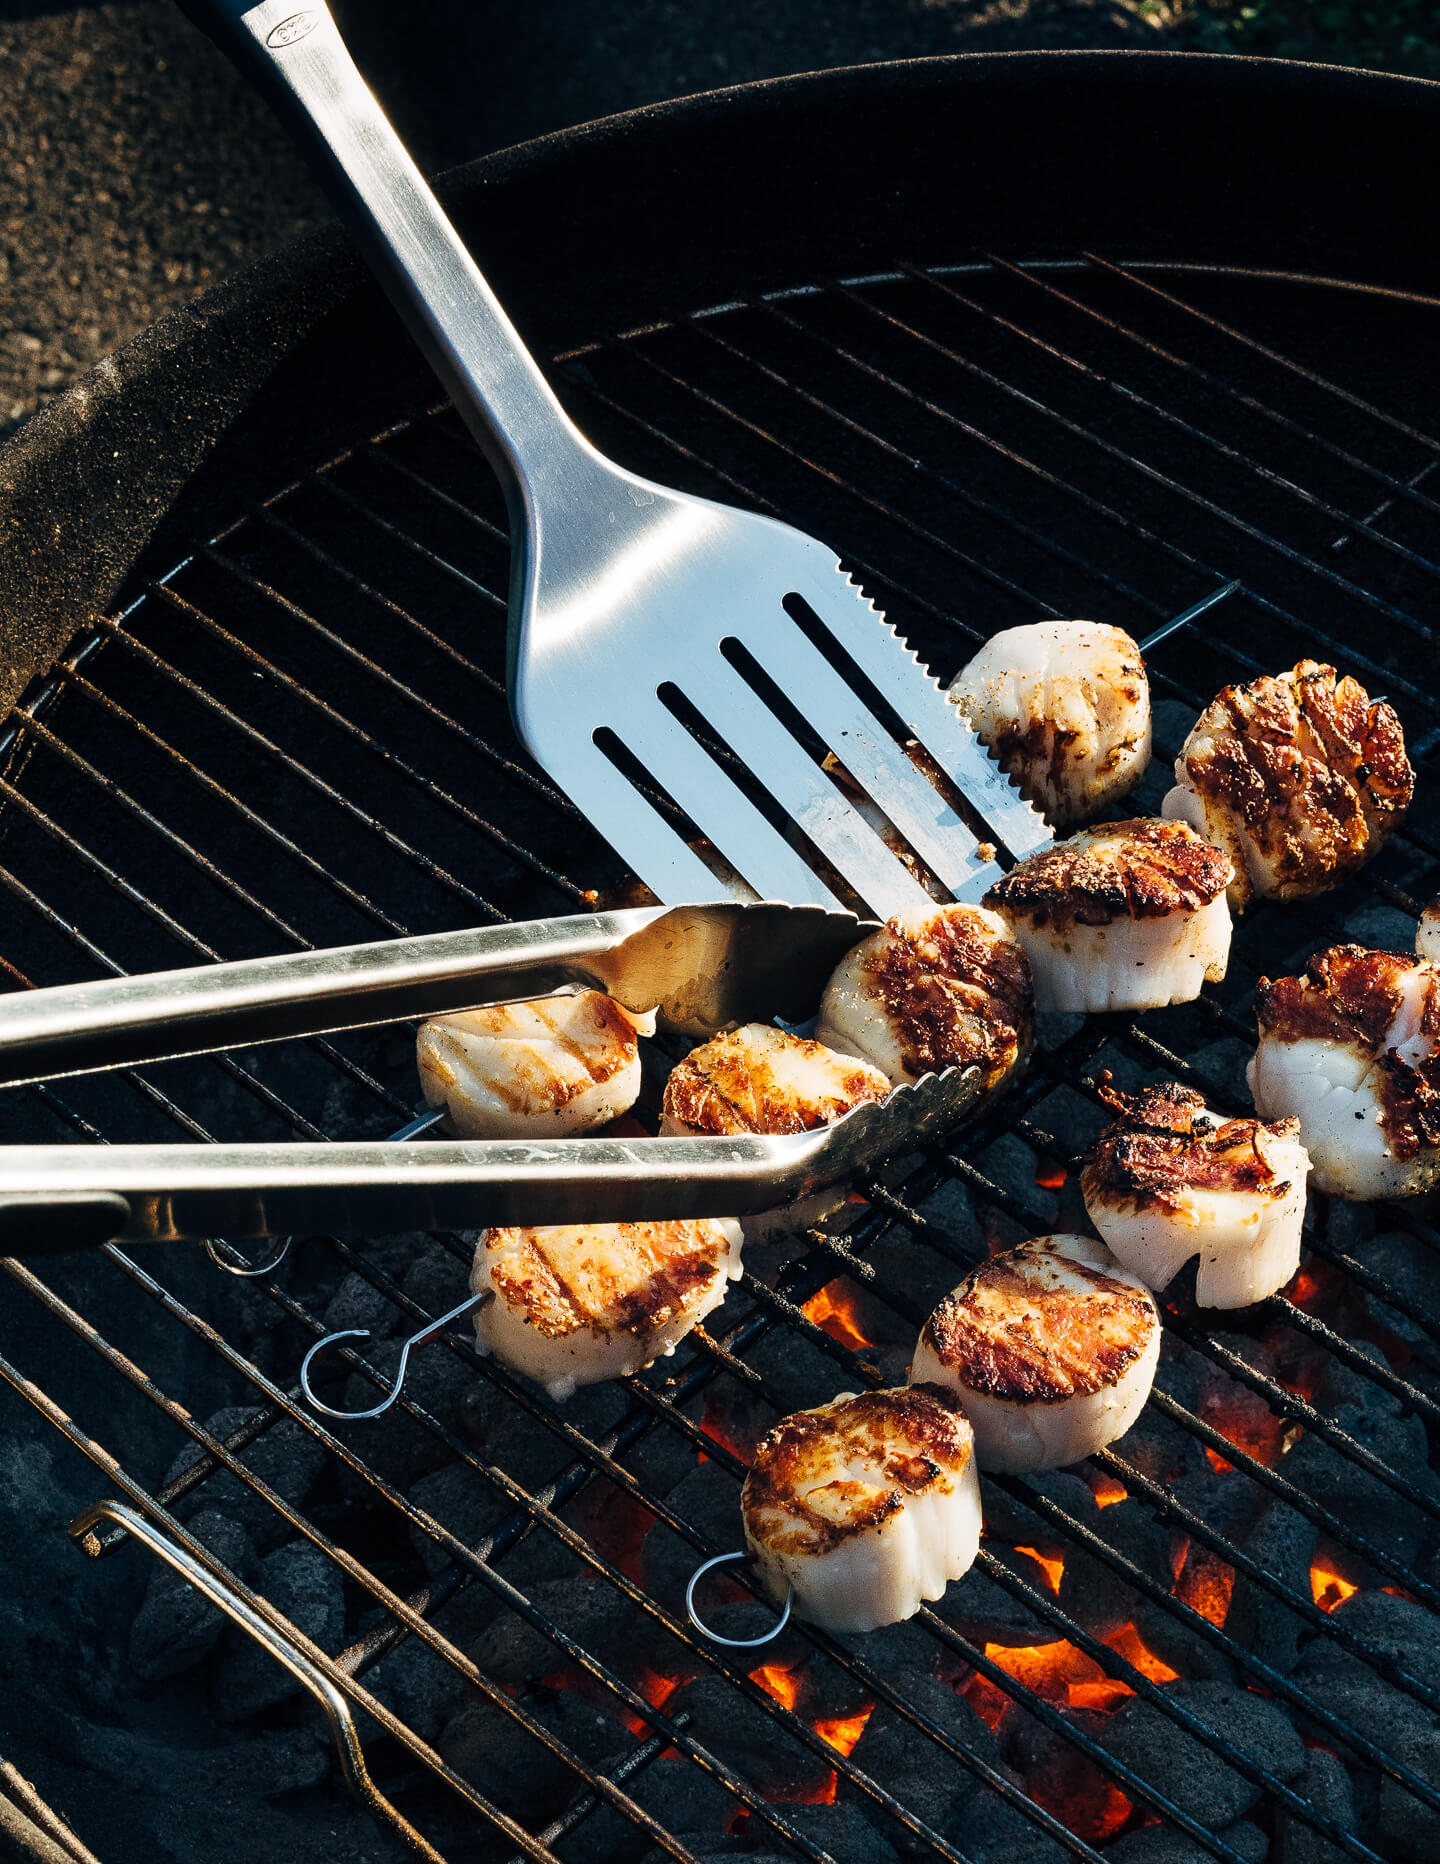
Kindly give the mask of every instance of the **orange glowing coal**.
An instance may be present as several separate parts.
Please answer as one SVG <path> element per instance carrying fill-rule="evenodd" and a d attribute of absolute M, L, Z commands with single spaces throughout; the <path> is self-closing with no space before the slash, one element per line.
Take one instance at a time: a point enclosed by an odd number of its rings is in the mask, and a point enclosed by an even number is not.
<path fill-rule="evenodd" d="M 1128 1498 L 1128 1491 L 1118 1479 L 1105 1472 L 1096 1472 L 1091 1476 L 1090 1483 L 1091 1489 L 1098 1506 L 1103 1507 L 1111 1506 Z"/>
<path fill-rule="evenodd" d="M 1332 1612 L 1359 1589 L 1356 1585 L 1334 1570 L 1326 1559 L 1317 1555 L 1311 1565 L 1310 1578 L 1314 1603 L 1327 1612 Z"/>
<path fill-rule="evenodd" d="M 1061 1640 L 1035 1647 L 1011 1647 L 987 1644 L 984 1652 L 991 1662 L 1021 1685 L 1054 1704 L 1079 1709 L 1109 1711 L 1134 1693 L 1129 1684 L 1107 1675 L 1098 1662 L 1067 1641 Z M 1179 1674 L 1145 1646 L 1133 1624 L 1127 1624 L 1103 1641 L 1145 1676 L 1158 1683 L 1174 1680 Z M 1012 1699 L 997 1685 L 976 1674 L 964 1687 L 964 1693 L 970 1704 L 993 1729 L 998 1727 Z"/>
<path fill-rule="evenodd" d="M 1223 1627 L 1228 1613 L 1235 1577 L 1233 1568 L 1206 1548 L 1187 1542 L 1177 1564 L 1174 1595 L 1217 1627 Z"/>
<path fill-rule="evenodd" d="M 1037 1187 L 1052 1190 L 1057 1190 L 1063 1187 L 1068 1177 L 1067 1169 L 1064 1164 L 1053 1158 L 1042 1155 L 1037 1159 L 1034 1176 L 1034 1182 Z"/>
<path fill-rule="evenodd" d="M 750 1678 L 785 1709 L 793 1711 L 799 1698 L 799 1677 L 795 1670 L 779 1665 L 762 1665 L 750 1673 Z"/>
<path fill-rule="evenodd" d="M 1017 1546 L 1015 1551 L 1027 1555 L 1043 1568 L 1047 1576 L 1051 1589 L 1058 1595 L 1064 1568 L 1063 1556 L 1048 1556 L 1032 1546 Z"/>
<path fill-rule="evenodd" d="M 873 1710 L 875 1704 L 869 1703 L 855 1716 L 827 1720 L 817 1720 L 814 1725 L 816 1731 L 824 1741 L 843 1756 L 848 1756 L 857 1744 Z"/>
<path fill-rule="evenodd" d="M 867 1347 L 874 1343 L 865 1326 L 860 1310 L 859 1291 L 847 1277 L 841 1277 L 825 1286 L 805 1304 L 802 1310 L 811 1321 L 834 1339 L 853 1350 Z"/>

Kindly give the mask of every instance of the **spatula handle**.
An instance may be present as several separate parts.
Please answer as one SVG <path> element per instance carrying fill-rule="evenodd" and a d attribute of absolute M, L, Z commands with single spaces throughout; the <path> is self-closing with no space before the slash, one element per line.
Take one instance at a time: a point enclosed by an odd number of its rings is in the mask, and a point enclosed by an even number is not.
<path fill-rule="evenodd" d="M 495 469 L 511 499 L 530 509 L 529 483 L 573 471 L 589 451 L 358 71 L 323 0 L 297 9 L 292 0 L 180 0 L 185 13 L 217 42 L 241 72 L 261 91 L 303 147 L 383 286 Z"/>

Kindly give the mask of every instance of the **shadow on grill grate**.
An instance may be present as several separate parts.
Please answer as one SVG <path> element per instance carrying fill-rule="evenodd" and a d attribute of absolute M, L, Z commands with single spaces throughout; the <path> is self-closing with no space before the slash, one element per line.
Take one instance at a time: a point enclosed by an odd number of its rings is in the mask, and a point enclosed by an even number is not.
<path fill-rule="evenodd" d="M 10 1383 L 101 1469 L 116 1502 L 71 1529 L 97 1559 L 140 1534 L 160 1555 L 129 1633 L 129 1666 L 155 1701 L 206 1664 L 197 1714 L 276 1740 L 303 1725 L 296 1692 L 322 1696 L 348 1777 L 381 1821 L 432 1857 L 701 1858 L 728 1847 L 811 1858 L 1116 1859 L 1124 1864 L 1433 1856 L 1440 1847 L 1440 1498 L 1427 1433 L 1440 1419 L 1440 1236 L 1412 1211 L 1312 1203 L 1306 1264 L 1289 1291 L 1214 1327 L 1176 1295 L 1153 1401 L 1119 1447 L 1068 1473 L 986 1482 L 987 1542 L 974 1572 L 910 1623 L 854 1640 L 794 1626 L 755 1663 L 698 1640 L 684 1618 L 683 1583 L 699 1558 L 735 1545 L 746 1454 L 778 1412 L 902 1377 L 917 1325 L 970 1263 L 1029 1232 L 1085 1228 L 1073 1159 L 1103 1122 L 1094 1080 L 1183 1076 L 1225 1106 L 1242 1106 L 1253 984 L 1339 936 L 1407 946 L 1440 864 L 1433 828 L 1440 699 L 1430 624 L 1440 542 L 1440 444 L 1394 412 L 1433 346 L 1433 306 L 1302 282 L 1081 260 L 1023 268 L 1002 260 L 813 287 L 617 337 L 562 358 L 555 374 L 594 437 L 641 471 L 783 515 L 842 544 L 862 582 L 943 676 L 995 629 L 1040 616 L 1095 615 L 1145 641 L 1156 705 L 1156 760 L 1138 801 L 1153 810 L 1193 715 L 1226 680 L 1317 654 L 1358 673 L 1398 706 L 1421 777 L 1408 824 L 1365 877 L 1319 903 L 1259 910 L 1238 924 L 1229 978 L 1198 1003 L 1146 1017 L 1065 1020 L 1002 1110 L 859 1191 L 852 1228 L 742 1282 L 713 1326 L 649 1376 L 584 1392 L 560 1410 L 475 1352 L 463 1327 L 421 1355 L 397 1409 L 377 1422 L 327 1428 L 299 1402 L 293 1368 L 331 1327 L 371 1329 L 329 1363 L 347 1407 L 389 1384 L 402 1337 L 461 1297 L 471 1250 L 460 1236 L 298 1240 L 278 1269 L 243 1282 L 176 1250 L 7 1273 L 41 1311 L 47 1375 L 0 1360 Z M 95 626 L 17 710 L 4 741 L 0 876 L 10 896 L 2 962 L 12 986 L 574 909 L 620 878 L 613 857 L 516 751 L 504 710 L 504 514 L 454 416 L 434 410 L 318 466 Z M 9 1138 L 346 1137 L 387 1133 L 413 1112 L 413 1037 L 393 1028 L 15 1093 L 6 1101 Z M 763 1623 L 741 1584 L 720 1581 L 710 1617 L 738 1636 Z M 323 1779 L 314 1744 L 280 1790 Z M 195 1607 L 195 1579 L 241 1627 Z"/>

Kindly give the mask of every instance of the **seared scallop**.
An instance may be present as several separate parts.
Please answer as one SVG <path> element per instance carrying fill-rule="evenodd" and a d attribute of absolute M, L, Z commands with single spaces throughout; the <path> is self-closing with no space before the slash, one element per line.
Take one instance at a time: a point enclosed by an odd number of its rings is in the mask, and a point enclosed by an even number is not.
<path fill-rule="evenodd" d="M 749 1024 L 697 1047 L 670 1072 L 662 1104 L 661 1134 L 679 1135 L 800 1133 L 822 1127 L 867 1101 L 883 1100 L 890 1091 L 890 1081 L 878 1068 L 813 1041 L 763 1024 Z M 777 1210 L 741 1220 L 748 1241 L 762 1242 L 814 1226 L 847 1201 L 843 1186 L 803 1198 Z"/>
<path fill-rule="evenodd" d="M 1230 1119 L 1210 1113 L 1200 1093 L 1173 1082 L 1130 1096 L 1108 1090 L 1105 1097 L 1120 1117 L 1098 1138 L 1081 1175 L 1086 1211 L 1117 1260 L 1155 1290 L 1164 1288 L 1190 1259 L 1198 1255 L 1195 1302 L 1202 1307 L 1231 1309 L 1262 1300 L 1289 1282 L 1299 1265 L 1309 1159 L 1299 1137 L 1299 1121 L 1290 1117 L 1268 1125 L 1253 1118 Z"/>
<path fill-rule="evenodd" d="M 729 1282 L 741 1276 L 741 1232 L 731 1219 L 488 1229 L 479 1236 L 471 1276 L 472 1292 L 493 1295 L 475 1311 L 478 1348 L 543 1385 L 560 1402 L 578 1387 L 634 1373 L 668 1352 L 725 1298 Z"/>
<path fill-rule="evenodd" d="M 1426 961 L 1440 963 L 1440 897 L 1431 901 L 1422 914 L 1417 927 L 1415 949 L 1418 956 Z"/>
<path fill-rule="evenodd" d="M 834 971 L 822 997 L 816 1036 L 830 1047 L 873 1063 L 897 1085 L 952 1067 L 980 1067 L 984 1093 L 995 1092 L 1028 1056 L 1033 1036 L 1033 998 L 1026 954 L 1002 918 L 978 906 L 954 904 L 900 915 L 853 947 Z"/>
<path fill-rule="evenodd" d="M 863 1632 L 907 1618 L 970 1569 L 979 1547 L 981 1507 L 971 1428 L 957 1399 L 943 1387 L 916 1386 L 840 1396 L 831 1403 L 786 1417 L 760 1441 L 741 1496 L 745 1538 L 760 1582 L 778 1605 L 792 1592 L 794 1615 L 835 1632 Z"/>
<path fill-rule="evenodd" d="M 1412 799 L 1414 780 L 1398 716 L 1385 701 L 1372 702 L 1361 684 L 1325 665 L 1304 659 L 1292 671 L 1225 688 L 1197 720 L 1175 764 L 1176 783 L 1161 807 L 1166 818 L 1186 820 L 1232 857 L 1231 904 L 1240 913 L 1256 898 L 1300 898 L 1323 892 L 1363 865 L 1382 848 Z"/>
<path fill-rule="evenodd" d="M 1115 626 L 1080 620 L 1042 622 L 1009 628 L 992 637 L 954 679 L 949 692 L 1002 767 L 1058 833 L 1091 820 L 1106 806 L 1128 794 L 1147 769 L 1151 753 L 1151 723 L 1148 681 L 1139 647 L 1130 635 Z"/>
<path fill-rule="evenodd" d="M 637 1037 L 653 1033 L 654 1016 L 636 1016 L 599 991 L 585 990 L 530 1001 L 489 1006 L 428 1019 L 417 1033 L 417 1059 L 422 1089 L 430 1107 L 445 1107 L 450 1128 L 462 1138 L 557 1137 L 592 1130 L 631 1108 L 640 1089 L 641 1069 Z"/>
<path fill-rule="evenodd" d="M 1160 1347 L 1161 1323 L 1153 1297 L 1139 1276 L 1121 1265 L 1104 1244 L 1076 1235 L 1039 1237 L 984 1263 L 940 1303 L 921 1332 L 910 1370 L 912 1382 L 947 1386 L 959 1396 L 974 1430 L 980 1468 L 1014 1473 L 1068 1465 L 1103 1448 L 1124 1434 L 1137 1417 L 1151 1390 Z"/>
<path fill-rule="evenodd" d="M 1345 944 L 1313 956 L 1304 976 L 1261 980 L 1257 993 L 1259 1045 L 1246 1073 L 1258 1112 L 1267 1119 L 1296 1118 L 1318 1188 L 1343 1199 L 1362 1200 L 1420 1194 L 1440 1179 L 1440 966 L 1401 954 Z"/>
<path fill-rule="evenodd" d="M 1225 977 L 1232 926 L 1225 892 L 1232 873 L 1230 860 L 1183 823 L 1144 818 L 1099 825 L 1029 857 L 988 891 L 984 904 L 1006 916 L 1030 959 L 1037 1009 L 1044 1011 L 1141 1010 L 1194 999 L 1204 983 Z"/>

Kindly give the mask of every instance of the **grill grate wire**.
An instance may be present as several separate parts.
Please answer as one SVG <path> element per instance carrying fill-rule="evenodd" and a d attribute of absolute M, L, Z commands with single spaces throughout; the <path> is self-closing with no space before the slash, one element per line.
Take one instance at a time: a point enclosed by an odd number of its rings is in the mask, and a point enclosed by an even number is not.
<path fill-rule="evenodd" d="M 1379 682 L 1402 707 L 1426 796 L 1433 798 L 1440 698 L 1412 676 L 1434 634 L 1415 612 L 1439 570 L 1422 547 L 1440 441 L 1206 308 L 1204 273 L 1181 295 L 1138 269 L 1089 255 L 1063 267 L 1018 266 L 999 257 L 758 300 L 606 340 L 557 361 L 579 411 L 627 436 L 632 463 L 839 536 L 857 535 L 851 569 L 941 671 L 997 626 L 1096 607 L 1145 641 L 1154 695 L 1196 711 L 1225 679 L 1318 652 Z M 20 705 L 0 744 L 4 883 L 24 921 L 2 961 L 16 988 L 92 970 L 122 970 L 577 907 L 615 866 L 569 805 L 516 756 L 503 715 L 504 522 L 475 502 L 474 454 L 450 411 L 437 408 L 319 464 L 93 628 Z M 724 1335 L 694 1335 L 674 1376 L 629 1380 L 621 1420 L 594 1440 L 452 1332 L 445 1346 L 573 1459 L 547 1483 L 525 1487 L 406 1394 L 397 1408 L 509 1506 L 504 1522 L 470 1547 L 366 1458 L 363 1436 L 333 1434 L 189 1304 L 114 1245 L 106 1264 L 206 1348 L 263 1411 L 222 1443 L 47 1281 L 16 1261 L 8 1275 L 204 1453 L 168 1489 L 141 1482 L 6 1359 L 0 1369 L 157 1523 L 223 1468 L 261 1495 L 382 1609 L 379 1619 L 326 1665 L 345 1691 L 405 1637 L 417 1637 L 575 1771 L 580 1798 L 558 1823 L 532 1838 L 413 1736 L 435 1778 L 538 1858 L 606 1803 L 677 1858 L 690 1854 L 624 1787 L 664 1750 L 680 1753 L 801 1856 L 826 1855 L 785 1812 L 533 1605 L 496 1564 L 531 1533 L 548 1534 L 847 1784 L 939 1857 L 963 1855 L 611 1561 L 559 1511 L 602 1481 L 703 1554 L 717 1552 L 623 1461 L 652 1432 L 673 1431 L 739 1479 L 744 1463 L 685 1409 L 725 1383 L 788 1409 L 747 1355 L 776 1334 L 803 1338 L 854 1383 L 888 1382 L 870 1351 L 853 1352 L 801 1310 L 842 1274 L 911 1325 L 925 1317 L 910 1293 L 866 1258 L 895 1229 L 964 1270 L 976 1258 L 922 1208 L 951 1179 L 980 1208 L 1043 1231 L 1055 1220 L 976 1163 L 1008 1131 L 1042 1155 L 1065 1151 L 1042 1123 L 1053 1093 L 1089 1096 L 1107 1053 L 1181 1075 L 1223 1102 L 1231 1094 L 1184 1056 L 1222 1039 L 1245 1038 L 1253 977 L 1337 936 L 1368 902 L 1415 915 L 1439 856 L 1420 799 L 1378 869 L 1336 900 L 1256 914 L 1239 925 L 1230 979 L 1196 1006 L 1149 1019 L 1095 1018 L 1046 1054 L 1002 1111 L 865 1193 L 870 1203 L 845 1239 L 810 1240 L 771 1288 L 747 1273 Z M 164 1129 L 340 1137 L 411 1112 L 394 1032 L 324 1040 L 10 1096 L 22 1136 L 139 1137 Z M 518 1613 L 648 1731 L 607 1776 L 486 1677 L 430 1619 L 472 1582 Z M 289 1417 L 450 1562 L 407 1598 L 247 1469 L 240 1452 Z M 996 1485 L 1360 1760 L 1435 1811 L 1440 1797 L 1427 1781 L 1195 1610 L 1032 1484 L 1006 1477 Z M 1007 1594 L 1350 1857 L 1377 1855 L 988 1552 L 980 1569 Z M 1096 1460 L 1131 1494 L 1418 1703 L 1440 1707 L 1440 1693 L 1264 1568 L 1125 1458 L 1123 1445 Z M 928 1608 L 920 1626 L 1148 1810 L 1221 1859 L 1240 1854 Z M 1440 1603 L 1425 1576 L 1158 1388 L 1152 1407 L 1423 1604 Z M 1171 1302 L 1168 1325 L 1226 1375 L 1436 1521 L 1440 1503 Z M 804 1641 L 1079 1858 L 1098 1851 L 913 1705 L 860 1650 L 801 1626 Z M 1264 423 L 1324 466 L 1318 491 L 1160 395 L 1154 369 L 1245 423 Z M 1436 1400 L 1280 1295 L 1250 1318 L 1293 1329 L 1433 1423 Z M 1435 1318 L 1332 1240 L 1319 1198 L 1306 1241 L 1314 1253 L 1439 1340 Z M 1233 351 L 1235 369 L 1196 359 L 1114 313 L 1114 292 Z M 414 1324 L 431 1316 L 366 1250 L 315 1238 L 337 1270 L 355 1272 Z M 327 1327 L 281 1275 L 253 1282 L 307 1341 Z M 1277 382 L 1297 384 L 1337 425 L 1274 407 Z M 1440 1237 L 1408 1209 L 1385 1213 L 1430 1251 Z M 1237 474 L 1213 495 L 1180 476 L 1185 467 Z M 1141 450 L 1158 430 L 1184 459 L 1162 468 Z M 360 1353 L 338 1349 L 343 1364 L 378 1387 L 386 1380 Z M 1362 484 L 1385 495 L 1359 518 L 1346 505 Z M 85 1543 L 100 1555 L 130 1538 L 113 1528 Z M 1071 323 L 1032 330 L 1032 301 Z M 1157 723 L 1156 768 L 1178 748 Z M 1079 330 L 1111 347 L 1087 360 Z"/>

